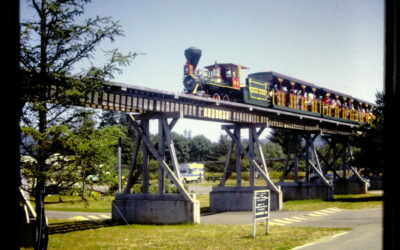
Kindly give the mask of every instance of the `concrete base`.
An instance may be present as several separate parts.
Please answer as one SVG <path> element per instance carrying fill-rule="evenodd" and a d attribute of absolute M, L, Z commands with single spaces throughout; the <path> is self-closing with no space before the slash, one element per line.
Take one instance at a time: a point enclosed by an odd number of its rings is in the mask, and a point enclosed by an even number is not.
<path fill-rule="evenodd" d="M 199 201 L 194 199 L 194 202 L 184 200 L 181 194 L 165 194 L 161 195 L 157 194 L 117 194 L 115 199 L 112 204 L 112 221 L 125 222 L 125 220 L 129 223 L 154 224 L 175 224 L 196 223 L 200 223 L 200 205 Z"/>
<path fill-rule="evenodd" d="M 335 194 L 366 194 L 368 190 L 368 187 L 366 182 L 363 182 L 359 180 L 347 180 L 345 181 L 340 181 L 334 182 L 334 186 Z"/>
<path fill-rule="evenodd" d="M 382 177 L 378 176 L 376 177 L 370 177 L 370 188 L 369 186 L 368 190 L 383 190 L 383 184 Z"/>
<path fill-rule="evenodd" d="M 213 187 L 210 193 L 210 210 L 213 212 L 238 211 L 251 211 L 253 202 L 253 191 L 256 190 L 268 189 L 270 188 L 261 186 L 251 187 L 217 187 Z M 282 192 L 271 192 L 270 210 L 273 211 L 282 209 Z"/>
<path fill-rule="evenodd" d="M 281 186 L 281 190 L 283 194 L 283 201 L 294 200 L 318 199 L 327 200 L 333 200 L 333 190 L 327 186 L 323 184 L 311 183 L 300 182 L 296 183 L 295 182 L 291 183 L 285 183 L 281 182 L 274 184 Z"/>

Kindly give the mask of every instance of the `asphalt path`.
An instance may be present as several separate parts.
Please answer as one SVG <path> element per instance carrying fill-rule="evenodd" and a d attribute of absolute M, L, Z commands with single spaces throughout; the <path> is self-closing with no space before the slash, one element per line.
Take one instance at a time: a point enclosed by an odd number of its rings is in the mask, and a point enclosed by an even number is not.
<path fill-rule="evenodd" d="M 319 240 L 297 248 L 295 249 L 314 250 L 340 250 L 344 249 L 365 250 L 370 250 L 382 249 L 383 224 L 382 208 L 376 208 L 372 209 L 352 210 L 341 210 L 336 212 L 323 215 L 318 210 L 316 214 L 320 213 L 322 216 L 309 216 L 314 212 L 306 211 L 271 211 L 270 216 L 271 221 L 277 220 L 284 221 L 288 218 L 306 218 L 308 219 L 298 221 L 291 219 L 291 223 L 285 226 L 327 227 L 348 227 L 353 229 L 350 231 L 338 234 L 333 237 L 325 238 Z M 201 223 L 206 224 L 251 224 L 251 212 L 225 212 L 223 213 L 212 214 L 201 217 Z"/>
<path fill-rule="evenodd" d="M 345 210 L 339 213 L 317 219 L 316 221 L 305 221 L 298 224 L 299 226 L 326 227 L 351 227 L 353 230 L 335 237 L 327 239 L 307 245 L 296 249 L 313 250 L 321 249 L 328 250 L 350 249 L 354 250 L 383 249 L 383 224 L 382 208 L 376 209 L 350 210 Z"/>

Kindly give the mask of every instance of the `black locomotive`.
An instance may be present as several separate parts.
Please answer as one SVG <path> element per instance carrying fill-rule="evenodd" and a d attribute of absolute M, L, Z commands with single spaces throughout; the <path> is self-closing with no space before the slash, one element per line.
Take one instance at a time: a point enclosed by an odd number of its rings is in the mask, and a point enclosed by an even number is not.
<path fill-rule="evenodd" d="M 196 70 L 199 61 L 201 56 L 201 49 L 192 47 L 185 50 L 185 56 L 187 61 L 184 67 L 184 77 L 183 82 L 185 89 L 185 93 L 209 97 L 218 100 L 230 101 L 244 103 L 277 109 L 330 119 L 353 123 L 370 123 L 375 117 L 372 113 L 373 104 L 336 91 L 325 88 L 291 77 L 271 71 L 249 74 L 244 85 L 240 84 L 241 70 L 250 68 L 241 65 L 229 63 L 216 63 L 210 66 L 206 66 L 204 70 Z"/>

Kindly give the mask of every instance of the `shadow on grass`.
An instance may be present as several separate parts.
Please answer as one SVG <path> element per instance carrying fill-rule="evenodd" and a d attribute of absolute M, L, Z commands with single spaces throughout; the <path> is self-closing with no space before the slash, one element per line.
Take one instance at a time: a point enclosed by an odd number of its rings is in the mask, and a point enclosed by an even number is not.
<path fill-rule="evenodd" d="M 105 227 L 110 227 L 114 226 L 121 225 L 121 224 L 117 222 L 113 222 L 110 220 L 92 220 L 88 221 L 74 221 L 58 223 L 50 224 L 48 230 L 50 235 L 53 234 L 60 234 L 78 231 L 80 231 Z"/>
<path fill-rule="evenodd" d="M 345 198 L 334 198 L 333 202 L 334 201 L 345 202 L 366 202 L 379 201 L 383 201 L 383 196 L 371 196 L 369 197 L 363 197 Z"/>

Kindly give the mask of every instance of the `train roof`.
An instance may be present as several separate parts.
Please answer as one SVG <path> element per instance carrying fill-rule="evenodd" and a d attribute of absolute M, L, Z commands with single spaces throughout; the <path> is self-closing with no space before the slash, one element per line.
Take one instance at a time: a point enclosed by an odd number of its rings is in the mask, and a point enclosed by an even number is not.
<path fill-rule="evenodd" d="M 282 78 L 291 81 L 295 82 L 299 84 L 309 86 L 309 87 L 318 89 L 320 91 L 340 96 L 345 97 L 349 99 L 354 100 L 358 102 L 367 104 L 372 106 L 376 106 L 376 104 L 369 102 L 363 100 L 344 93 L 324 87 L 319 86 L 309 82 L 305 81 L 292 77 L 276 72 L 272 71 L 269 71 L 265 72 L 259 72 L 247 75 L 250 77 L 255 76 L 255 77 L 259 77 L 263 75 L 270 76 L 274 76 L 278 78 Z"/>
<path fill-rule="evenodd" d="M 231 67 L 235 67 L 240 66 L 241 69 L 250 69 L 249 67 L 237 64 L 229 63 L 215 63 L 217 64 L 213 64 L 208 66 L 203 67 L 209 70 L 215 67 L 216 66 L 224 67 L 226 68 Z"/>

